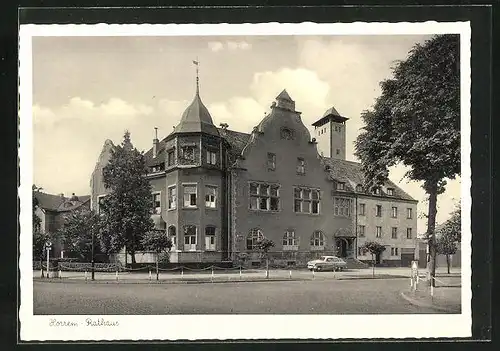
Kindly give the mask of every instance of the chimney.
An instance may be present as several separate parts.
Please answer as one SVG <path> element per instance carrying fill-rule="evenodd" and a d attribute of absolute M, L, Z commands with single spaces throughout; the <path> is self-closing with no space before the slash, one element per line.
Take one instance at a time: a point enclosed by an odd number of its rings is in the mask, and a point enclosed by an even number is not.
<path fill-rule="evenodd" d="M 61 193 L 58 195 L 62 198 L 64 198 L 64 193 Z"/>
<path fill-rule="evenodd" d="M 159 142 L 158 138 L 157 133 L 158 128 L 156 126 L 155 129 L 155 138 L 153 140 L 153 148 L 152 152 L 153 154 L 153 158 L 157 158 L 156 157 L 158 153 L 158 148 Z"/>

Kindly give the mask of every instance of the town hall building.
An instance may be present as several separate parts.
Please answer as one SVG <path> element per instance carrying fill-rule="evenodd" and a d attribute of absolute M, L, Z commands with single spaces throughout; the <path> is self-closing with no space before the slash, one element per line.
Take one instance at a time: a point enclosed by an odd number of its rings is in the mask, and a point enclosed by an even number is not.
<path fill-rule="evenodd" d="M 157 229 L 167 231 L 174 244 L 170 254 L 170 262 L 213 262 L 245 260 L 250 263 L 259 259 L 256 244 L 264 237 L 276 243 L 271 254 L 276 261 L 292 264 L 326 254 L 336 255 L 351 261 L 369 261 L 372 257 L 361 248 L 366 241 L 378 241 L 387 247 L 377 261 L 388 265 L 405 266 L 418 255 L 416 210 L 417 202 L 391 181 L 372 192 L 365 191 L 361 164 L 346 160 L 346 124 L 349 120 L 331 107 L 314 124 L 314 136 L 305 125 L 292 97 L 284 89 L 271 104 L 269 112 L 249 134 L 231 130 L 226 123 L 216 128 L 210 113 L 201 100 L 198 83 L 194 99 L 184 112 L 179 123 L 172 132 L 161 140 L 155 137 L 151 148 L 145 153 L 154 202 L 153 219 Z M 91 178 L 91 208 L 99 212 L 99 201 L 106 195 L 101 172 L 108 162 L 114 145 L 107 139 Z"/>

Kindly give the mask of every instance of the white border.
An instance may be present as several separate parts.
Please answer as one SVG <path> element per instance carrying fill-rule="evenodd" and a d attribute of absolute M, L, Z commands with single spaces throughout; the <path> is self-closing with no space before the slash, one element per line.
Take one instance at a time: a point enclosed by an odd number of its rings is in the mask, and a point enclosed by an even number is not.
<path fill-rule="evenodd" d="M 471 30 L 469 22 L 381 23 L 352 23 L 318 24 L 310 23 L 290 24 L 269 23 L 257 24 L 117 25 L 21 25 L 20 30 L 20 183 L 19 194 L 21 203 L 20 222 L 21 226 L 20 247 L 21 294 L 19 315 L 20 321 L 20 337 L 22 341 L 71 340 L 129 340 L 266 339 L 409 338 L 464 337 L 471 336 L 471 250 L 470 211 L 471 207 L 470 128 L 470 45 Z M 32 36 L 193 36 L 226 35 L 236 35 L 384 35 L 438 34 L 453 33 L 461 35 L 461 146 L 462 167 L 461 171 L 462 219 L 462 313 L 454 315 L 215 315 L 109 316 L 105 317 L 119 322 L 120 327 L 106 328 L 84 328 L 86 316 L 33 316 L 32 240 L 31 233 L 32 212 L 31 189 L 33 182 L 32 113 Z M 77 322 L 82 326 L 74 328 L 49 327 L 49 318 L 57 318 Z M 214 333 L 208 325 L 223 325 Z"/>

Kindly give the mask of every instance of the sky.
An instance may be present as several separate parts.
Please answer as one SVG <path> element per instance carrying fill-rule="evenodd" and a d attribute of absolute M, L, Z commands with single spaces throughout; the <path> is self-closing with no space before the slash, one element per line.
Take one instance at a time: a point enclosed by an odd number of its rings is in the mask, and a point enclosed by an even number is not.
<path fill-rule="evenodd" d="M 431 36 L 388 35 L 367 36 L 298 36 L 108 37 L 33 37 L 33 107 L 34 183 L 49 193 L 90 194 L 90 177 L 105 140 L 110 139 L 116 144 L 120 143 L 125 130 L 130 131 L 133 144 L 141 151 L 151 148 L 156 126 L 160 140 L 170 133 L 193 98 L 195 91 L 195 68 L 192 61 L 199 60 L 200 95 L 211 114 L 215 124 L 227 123 L 232 130 L 250 132 L 262 119 L 277 95 L 285 88 L 296 102 L 296 109 L 302 112 L 302 119 L 308 128 L 331 106 L 348 118 L 346 130 L 346 158 L 355 162 L 354 142 L 363 125 L 360 115 L 362 111 L 371 108 L 380 91 L 379 82 L 391 77 L 391 67 L 399 60 L 404 60 L 414 44 L 423 42 Z M 419 182 L 409 182 L 404 176 L 406 169 L 400 165 L 391 169 L 390 178 L 418 201 L 418 233 L 426 231 L 427 198 Z M 446 192 L 438 197 L 437 223 L 446 221 L 460 197 L 460 178 L 448 182 Z"/>

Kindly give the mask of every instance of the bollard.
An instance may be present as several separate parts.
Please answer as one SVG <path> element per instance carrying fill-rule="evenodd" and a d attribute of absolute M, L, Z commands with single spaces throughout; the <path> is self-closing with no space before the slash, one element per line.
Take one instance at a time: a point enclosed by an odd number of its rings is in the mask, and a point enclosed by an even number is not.
<path fill-rule="evenodd" d="M 87 273 L 86 269 L 84 273 L 85 279 L 86 283 L 88 278 L 87 275 Z"/>
<path fill-rule="evenodd" d="M 41 278 L 44 278 L 43 268 L 41 268 Z"/>
<path fill-rule="evenodd" d="M 59 269 L 58 274 L 59 279 L 62 279 L 62 274 L 61 269 Z"/>
<path fill-rule="evenodd" d="M 292 276 L 292 272 L 293 271 L 289 270 L 289 277 L 291 280 Z"/>
<path fill-rule="evenodd" d="M 152 276 L 151 269 L 149 269 L 149 280 L 151 281 L 152 280 Z"/>
<path fill-rule="evenodd" d="M 211 272 L 211 278 L 213 282 L 214 275 L 214 271 L 213 266 Z"/>
<path fill-rule="evenodd" d="M 431 282 L 431 288 L 430 290 L 431 296 L 432 299 L 434 295 L 434 287 Z"/>
<path fill-rule="evenodd" d="M 315 277 L 315 271 L 313 268 L 312 272 L 313 276 L 313 280 Z"/>
<path fill-rule="evenodd" d="M 118 281 L 118 272 L 116 269 L 115 273 L 116 281 Z"/>
<path fill-rule="evenodd" d="M 183 267 L 181 267 L 181 278 L 183 278 Z"/>
<path fill-rule="evenodd" d="M 239 271 L 239 277 L 241 281 L 242 275 L 242 270 L 241 265 Z"/>
<path fill-rule="evenodd" d="M 410 287 L 413 291 L 413 278 L 410 278 Z"/>

